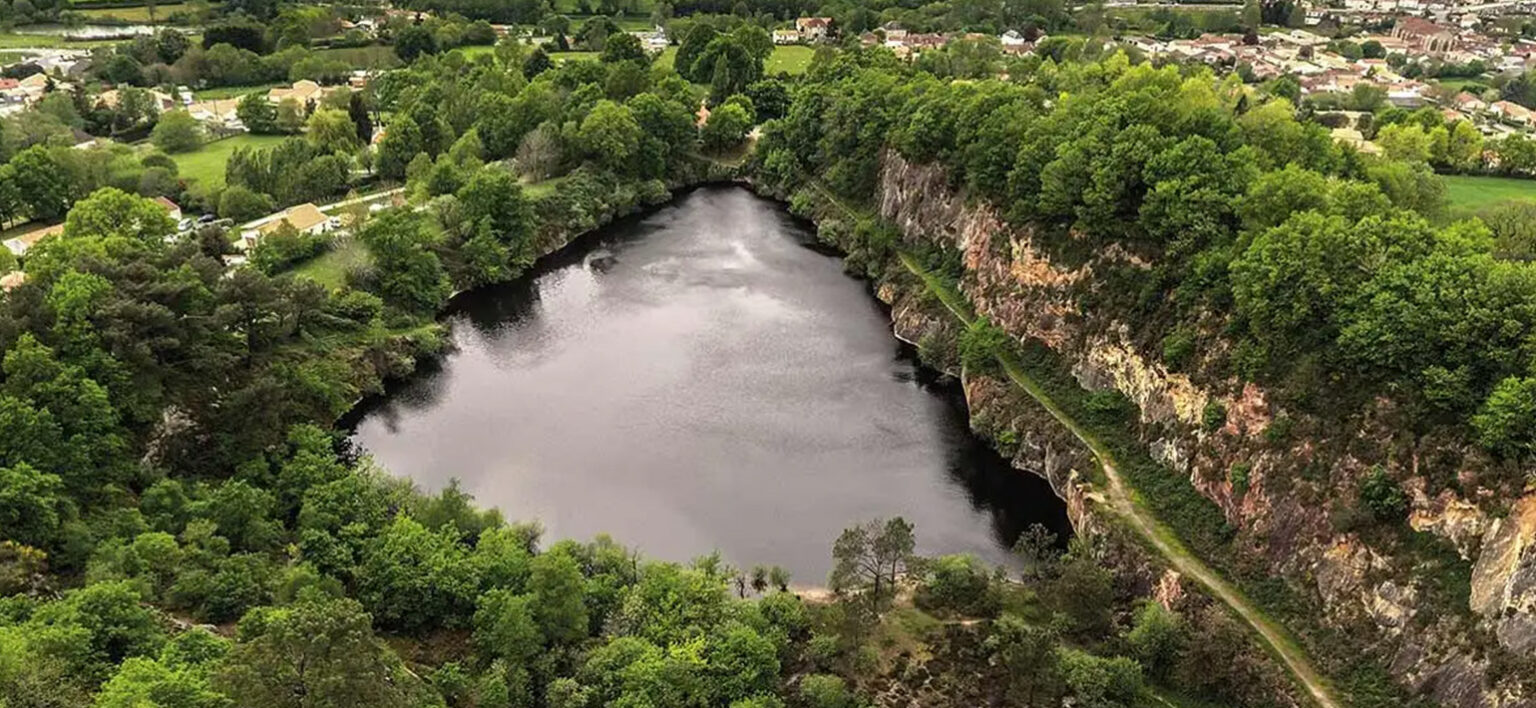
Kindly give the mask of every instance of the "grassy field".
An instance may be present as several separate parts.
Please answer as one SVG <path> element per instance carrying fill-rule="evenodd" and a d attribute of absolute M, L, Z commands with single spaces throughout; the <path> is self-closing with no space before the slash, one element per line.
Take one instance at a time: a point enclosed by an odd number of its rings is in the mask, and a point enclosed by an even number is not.
<path fill-rule="evenodd" d="M 171 156 L 178 166 L 180 176 L 196 181 L 205 187 L 212 188 L 222 187 L 224 181 L 225 165 L 235 149 L 243 147 L 271 147 L 282 141 L 286 136 L 270 136 L 245 134 L 208 143 L 196 151 Z"/>
<path fill-rule="evenodd" d="M 134 7 L 93 8 L 74 11 L 90 19 L 110 17 L 137 23 L 151 23 L 147 5 Z M 171 14 L 190 10 L 190 4 L 162 4 L 155 7 L 154 21 L 164 22 Z"/>
<path fill-rule="evenodd" d="M 219 100 L 240 97 L 253 92 L 265 93 L 276 87 L 285 87 L 290 85 L 286 82 L 279 82 L 254 85 L 228 86 L 193 91 L 196 100 Z"/>
<path fill-rule="evenodd" d="M 1536 180 L 1501 177 L 1473 176 L 1445 176 L 1448 197 L 1452 208 L 1456 210 L 1474 211 L 1494 203 L 1511 200 L 1536 200 Z"/>
<path fill-rule="evenodd" d="M 770 76 L 783 72 L 793 75 L 797 75 L 805 73 L 814 54 L 814 49 L 807 46 L 788 45 L 784 46 L 776 46 L 765 64 L 765 74 Z"/>
<path fill-rule="evenodd" d="M 297 266 L 291 272 L 298 276 L 308 278 L 330 289 L 336 289 L 346 285 L 346 273 L 355 267 L 367 264 L 370 257 L 364 245 L 356 239 L 350 237 L 319 256 Z"/>
<path fill-rule="evenodd" d="M 810 47 L 797 45 L 775 46 L 773 52 L 765 64 L 764 69 L 765 75 L 772 76 L 782 72 L 794 75 L 805 74 L 815 50 Z M 658 66 L 673 68 L 678 47 L 668 46 L 656 61 Z"/>
<path fill-rule="evenodd" d="M 68 41 L 56 35 L 20 34 L 12 32 L 0 32 L 0 49 L 19 48 L 56 48 L 83 49 L 114 44 L 115 40 Z"/>
<path fill-rule="evenodd" d="M 495 46 L 467 46 L 457 48 L 453 50 L 462 54 L 469 59 L 473 59 L 483 55 L 494 54 Z"/>
<path fill-rule="evenodd" d="M 1463 78 L 1457 78 L 1455 79 L 1438 79 L 1437 83 L 1448 90 L 1457 91 L 1467 91 L 1478 93 L 1489 88 L 1487 84 L 1479 79 Z"/>
<path fill-rule="evenodd" d="M 393 47 L 387 46 L 376 45 L 372 46 L 347 48 L 331 48 L 314 50 L 316 55 L 332 59 L 339 59 L 358 69 L 386 69 L 398 67 L 403 63 L 395 53 Z"/>
<path fill-rule="evenodd" d="M 585 51 L 571 51 L 563 52 L 555 51 L 548 53 L 552 61 L 556 62 L 560 62 L 576 60 L 596 60 L 599 56 L 599 52 Z"/>
<path fill-rule="evenodd" d="M 648 15 L 632 15 L 620 18 L 611 18 L 620 29 L 626 31 L 652 31 L 653 26 L 649 19 Z M 573 32 L 579 29 L 593 15 L 569 14 Z"/>

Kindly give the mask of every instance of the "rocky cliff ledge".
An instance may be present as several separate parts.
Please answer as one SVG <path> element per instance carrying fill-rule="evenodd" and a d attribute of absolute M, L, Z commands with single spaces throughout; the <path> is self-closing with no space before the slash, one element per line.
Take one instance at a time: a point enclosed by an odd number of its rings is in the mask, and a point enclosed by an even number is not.
<path fill-rule="evenodd" d="M 940 167 L 913 164 L 889 153 L 883 159 L 877 209 L 909 242 L 934 241 L 963 252 L 962 288 L 978 310 L 1018 339 L 1040 339 L 1062 358 L 1085 389 L 1118 389 L 1139 408 L 1141 437 L 1157 460 L 1191 479 L 1197 491 L 1217 505 L 1236 531 L 1236 555 L 1282 577 L 1317 606 L 1317 633 L 1293 626 L 1331 671 L 1353 660 L 1327 645 L 1327 632 L 1361 638 L 1403 684 L 1425 698 L 1445 705 L 1498 707 L 1536 705 L 1519 683 L 1536 654 L 1536 496 L 1477 484 L 1487 460 L 1451 443 L 1410 439 L 1392 427 L 1389 402 L 1362 414 L 1354 428 L 1299 435 L 1279 443 L 1267 432 L 1281 412 L 1261 387 L 1229 381 L 1199 381 L 1168 369 L 1139 342 L 1135 324 L 1081 307 L 1082 294 L 1095 288 L 1095 269 L 1145 267 L 1132 256 L 1107 249 L 1070 268 L 1054 262 L 1028 230 L 1009 227 L 989 205 L 969 202 Z M 1338 499 L 1354 499 L 1361 477 L 1380 465 L 1410 493 L 1410 526 L 1445 542 L 1452 566 L 1471 567 L 1470 583 L 1452 567 L 1432 566 L 1394 543 L 1368 540 L 1337 520 Z M 1037 467 L 1082 515 L 1081 496 L 1061 472 L 1080 465 L 1064 440 L 1034 434 L 1022 436 L 1017 464 Z M 1424 464 L 1452 465 L 1460 490 L 1426 491 Z M 1003 417 L 1007 410 L 986 410 L 1000 399 L 986 382 L 970 382 L 966 389 L 976 412 Z M 1429 595 L 1456 598 L 1450 611 L 1424 612 Z M 1215 401 L 1225 413 L 1225 422 L 1212 427 L 1202 414 Z M 915 323 L 904 324 L 898 301 L 894 314 L 913 342 L 922 336 Z M 1239 483 L 1232 472 L 1238 464 L 1244 471 Z"/>

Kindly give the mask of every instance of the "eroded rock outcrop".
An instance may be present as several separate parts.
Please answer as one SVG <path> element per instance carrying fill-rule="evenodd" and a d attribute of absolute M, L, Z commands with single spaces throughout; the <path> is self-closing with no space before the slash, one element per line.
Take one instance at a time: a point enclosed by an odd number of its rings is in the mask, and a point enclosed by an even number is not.
<path fill-rule="evenodd" d="M 1403 684 L 1437 703 L 1471 707 L 1533 706 L 1514 677 L 1490 675 L 1489 635 L 1507 652 L 1536 659 L 1536 493 L 1521 500 L 1501 519 L 1487 511 L 1498 495 L 1485 488 L 1469 498 L 1449 487 L 1428 491 L 1423 466 L 1448 466 L 1460 489 L 1476 489 L 1477 453 L 1459 449 L 1432 462 L 1422 461 L 1418 449 L 1435 447 L 1396 426 L 1389 400 L 1361 413 L 1356 426 L 1291 440 L 1265 434 L 1278 418 L 1271 394 L 1259 386 L 1228 381 L 1200 381 L 1166 368 L 1138 337 L 1134 324 L 1080 308 L 1081 294 L 1095 287 L 1095 268 L 1144 266 L 1128 254 L 1107 250 L 1070 267 L 1056 263 L 1028 230 L 1011 228 L 988 204 L 968 202 L 939 167 L 912 164 L 890 153 L 883 160 L 877 203 L 881 216 L 897 225 L 908 242 L 930 241 L 958 249 L 963 256 L 962 288 L 978 311 L 1016 337 L 1042 340 L 1069 364 L 1074 377 L 1087 389 L 1117 389 L 1138 406 L 1145 442 L 1154 458 L 1189 477 L 1197 490 L 1218 505 L 1239 535 L 1234 544 L 1295 586 L 1314 592 L 1324 626 L 1368 642 Z M 1471 606 L 1452 618 L 1423 611 L 1427 596 L 1416 560 L 1394 556 L 1392 549 L 1376 548 L 1333 518 L 1340 499 L 1353 499 L 1361 479 L 1379 465 L 1401 480 L 1409 496 L 1411 528 L 1443 538 L 1473 565 Z M 1069 455 L 1062 443 L 1032 434 L 1021 437 L 1019 466 L 1035 465 L 1055 485 Z M 968 397 L 983 410 L 1001 399 L 979 384 L 967 386 Z M 1214 429 L 1203 418 L 1214 402 L 1225 415 Z M 1242 484 L 1234 482 L 1233 468 L 1242 467 Z"/>

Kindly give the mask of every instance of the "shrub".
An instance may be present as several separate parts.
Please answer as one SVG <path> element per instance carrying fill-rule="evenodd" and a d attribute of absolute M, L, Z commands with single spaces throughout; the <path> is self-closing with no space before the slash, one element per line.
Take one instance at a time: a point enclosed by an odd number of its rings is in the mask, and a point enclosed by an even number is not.
<path fill-rule="evenodd" d="M 1202 414 L 1202 429 L 1208 432 L 1213 432 L 1220 429 L 1226 423 L 1227 417 L 1227 412 L 1224 406 L 1220 402 L 1213 400 L 1206 404 Z"/>
<path fill-rule="evenodd" d="M 1193 338 L 1187 331 L 1178 330 L 1165 337 L 1162 341 L 1162 355 L 1165 362 L 1172 369 L 1183 369 L 1189 362 L 1193 355 L 1195 343 Z"/>
<path fill-rule="evenodd" d="M 974 617 L 994 617 L 999 608 L 998 594 L 992 584 L 991 574 L 981 560 L 969 554 L 945 555 L 932 561 L 916 591 L 914 601 L 920 609 L 932 612 L 947 612 Z"/>
<path fill-rule="evenodd" d="M 1251 470 L 1251 464 L 1246 462 L 1234 463 L 1230 470 L 1229 477 L 1233 486 L 1233 491 L 1234 495 L 1240 497 L 1246 494 L 1249 486 L 1249 477 Z"/>
<path fill-rule="evenodd" d="M 853 701 L 844 681 L 840 677 L 824 674 L 814 674 L 803 678 L 800 688 L 800 694 L 805 704 L 811 708 L 848 708 L 853 705 Z"/>
<path fill-rule="evenodd" d="M 1381 466 L 1375 466 L 1362 482 L 1359 495 L 1360 501 L 1378 522 L 1388 522 L 1403 519 L 1407 510 L 1407 500 L 1403 491 L 1396 481 L 1390 478 Z"/>
<path fill-rule="evenodd" d="M 997 370 L 996 356 L 1005 350 L 1010 340 L 1006 332 L 985 317 L 979 317 L 962 332 L 959 339 L 959 350 L 962 367 L 980 372 L 992 372 Z"/>

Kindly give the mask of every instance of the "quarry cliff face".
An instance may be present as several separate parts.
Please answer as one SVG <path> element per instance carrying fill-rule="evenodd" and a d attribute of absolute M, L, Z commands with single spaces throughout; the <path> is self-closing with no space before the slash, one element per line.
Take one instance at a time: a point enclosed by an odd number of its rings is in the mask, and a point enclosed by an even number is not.
<path fill-rule="evenodd" d="M 1399 681 L 1429 700 L 1449 706 L 1536 706 L 1507 665 L 1536 659 L 1536 493 L 1478 486 L 1477 470 L 1487 464 L 1463 444 L 1412 439 L 1391 424 L 1390 401 L 1360 415 L 1358 425 L 1278 440 L 1266 433 L 1283 413 L 1262 386 L 1234 381 L 1198 381 L 1166 367 L 1152 348 L 1138 339 L 1137 325 L 1082 306 L 1080 294 L 1095 286 L 1095 268 L 1145 267 L 1132 255 L 1107 249 L 1070 268 L 1054 262 L 1028 229 L 1010 227 L 990 205 L 967 200 L 939 166 L 910 163 L 890 151 L 883 158 L 877 199 L 880 216 L 896 225 L 909 243 L 929 241 L 955 248 L 963 254 L 962 288 L 977 310 L 1018 339 L 1040 339 L 1070 365 L 1074 377 L 1088 390 L 1118 389 L 1139 408 L 1142 439 L 1154 457 L 1182 475 L 1224 512 L 1240 554 L 1315 601 L 1319 626 L 1363 638 Z M 1458 611 L 1444 611 L 1428 597 L 1445 598 L 1444 568 L 1424 573 L 1422 560 L 1337 522 L 1338 511 L 1356 499 L 1361 480 L 1378 465 L 1401 484 L 1408 498 L 1410 526 L 1444 541 L 1451 564 L 1470 569 L 1470 589 L 1463 573 L 1452 583 Z M 1043 473 L 1081 517 L 1084 490 L 1072 491 L 1065 472 L 1082 461 L 1068 440 L 1041 433 L 1022 436 L 1014 464 Z M 992 416 L 1033 416 L 1039 412 L 998 410 L 1011 405 L 990 383 L 967 385 L 968 395 Z M 1451 464 L 1460 489 L 1426 491 L 1425 472 L 1430 464 Z M 1328 656 L 1326 641 L 1303 636 L 1326 667 L 1352 658 Z M 1214 402 L 1226 415 L 1216 426 L 1204 415 Z M 1456 448 L 1453 455 L 1429 453 L 1435 445 Z M 1233 468 L 1244 469 L 1242 482 L 1234 482 Z M 899 303 L 892 308 L 902 329 Z"/>

